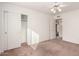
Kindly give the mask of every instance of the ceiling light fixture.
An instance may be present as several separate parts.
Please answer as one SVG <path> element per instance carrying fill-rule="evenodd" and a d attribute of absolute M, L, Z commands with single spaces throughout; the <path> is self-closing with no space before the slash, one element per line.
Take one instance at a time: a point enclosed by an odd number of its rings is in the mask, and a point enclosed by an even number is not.
<path fill-rule="evenodd" d="M 51 11 L 55 14 L 57 12 L 61 12 L 63 10 L 60 8 L 65 6 L 63 4 L 59 2 L 60 3 L 56 2 L 53 4 L 53 8 L 52 6 Z"/>

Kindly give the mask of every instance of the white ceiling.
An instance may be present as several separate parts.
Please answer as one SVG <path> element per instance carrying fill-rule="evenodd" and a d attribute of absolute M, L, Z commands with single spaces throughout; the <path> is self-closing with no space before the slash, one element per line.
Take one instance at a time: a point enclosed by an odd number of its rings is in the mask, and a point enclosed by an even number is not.
<path fill-rule="evenodd" d="M 53 14 L 50 10 L 54 2 L 10 2 L 10 3 L 22 6 L 23 7 L 31 9 L 42 12 L 46 13 Z M 64 5 L 68 5 L 64 7 L 62 7 L 62 11 L 63 10 L 62 12 L 66 12 L 69 11 L 79 9 L 79 2 L 63 2 Z"/>

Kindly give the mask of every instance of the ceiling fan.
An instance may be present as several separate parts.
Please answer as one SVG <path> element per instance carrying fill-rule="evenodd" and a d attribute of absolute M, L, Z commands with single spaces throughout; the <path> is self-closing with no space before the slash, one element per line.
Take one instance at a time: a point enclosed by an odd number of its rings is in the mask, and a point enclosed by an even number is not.
<path fill-rule="evenodd" d="M 61 2 L 54 2 L 52 7 L 51 10 L 54 14 L 57 12 L 61 12 L 62 11 L 62 7 L 68 6 L 66 5 Z"/>

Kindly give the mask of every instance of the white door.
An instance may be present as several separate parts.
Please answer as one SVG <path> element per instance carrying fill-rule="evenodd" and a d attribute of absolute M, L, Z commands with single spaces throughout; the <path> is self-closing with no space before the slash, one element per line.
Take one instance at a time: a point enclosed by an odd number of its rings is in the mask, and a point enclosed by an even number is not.
<path fill-rule="evenodd" d="M 6 11 L 2 10 L 2 44 L 3 48 L 2 46 L 3 50 L 7 50 L 8 48 L 8 37 L 7 33 L 8 29 L 8 20 L 7 22 L 8 18 L 8 11 Z"/>
<path fill-rule="evenodd" d="M 20 14 L 12 12 L 8 12 L 8 49 L 12 49 L 15 48 L 20 47 L 21 43 L 21 37 L 20 39 L 21 35 L 20 37 L 21 33 L 21 21 Z"/>
<path fill-rule="evenodd" d="M 3 24 L 2 27 L 3 31 L 3 35 L 2 42 L 3 50 L 6 50 L 15 48 L 20 47 L 21 41 L 21 19 L 20 21 L 21 17 L 20 19 L 20 14 L 8 11 L 3 10 L 3 17 L 2 21 L 3 19 L 2 24 Z"/>
<path fill-rule="evenodd" d="M 8 23 L 7 25 L 8 16 L 8 12 L 3 10 L 1 7 L 0 12 L 0 50 L 3 51 L 8 49 L 8 40 L 7 31 L 7 27 Z"/>

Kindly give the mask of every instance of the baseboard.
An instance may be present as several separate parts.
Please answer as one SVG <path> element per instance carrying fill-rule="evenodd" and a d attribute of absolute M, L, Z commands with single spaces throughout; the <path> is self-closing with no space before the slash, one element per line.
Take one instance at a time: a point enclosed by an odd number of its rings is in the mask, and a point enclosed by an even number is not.
<path fill-rule="evenodd" d="M 21 42 L 21 47 L 26 46 L 27 46 L 29 45 L 25 42 L 23 42 L 22 44 Z"/>

